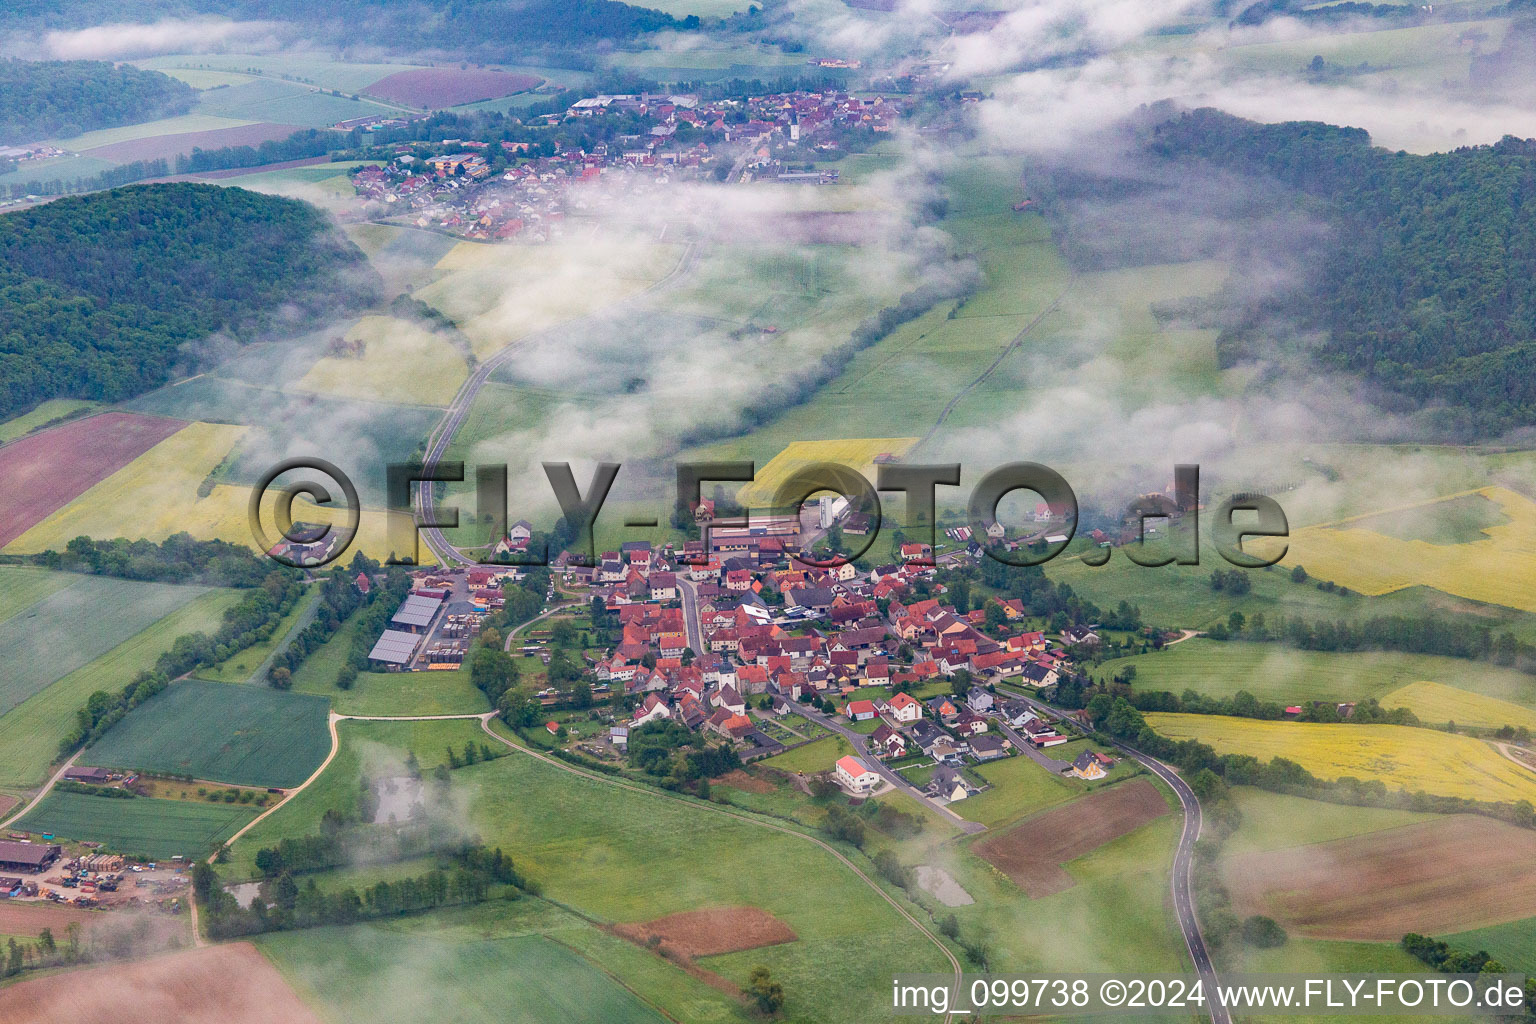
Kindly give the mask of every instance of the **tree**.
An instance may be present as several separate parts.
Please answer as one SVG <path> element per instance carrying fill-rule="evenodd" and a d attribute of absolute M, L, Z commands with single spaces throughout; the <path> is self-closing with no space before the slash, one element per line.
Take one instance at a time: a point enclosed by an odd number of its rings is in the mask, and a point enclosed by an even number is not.
<path fill-rule="evenodd" d="M 291 671 L 284 667 L 273 667 L 268 674 L 268 681 L 270 686 L 279 690 L 289 690 L 292 686 L 292 678 Z"/>
<path fill-rule="evenodd" d="M 1285 944 L 1288 938 L 1287 933 L 1276 921 L 1269 917 L 1261 915 L 1247 917 L 1242 923 L 1242 936 L 1245 943 L 1260 948 L 1276 948 Z"/>
<path fill-rule="evenodd" d="M 766 965 L 753 968 L 748 980 L 748 992 L 753 998 L 759 1010 L 768 1015 L 776 1014 L 784 1005 L 785 995 L 781 984 L 773 980 Z"/>
<path fill-rule="evenodd" d="M 697 783 L 696 793 L 699 799 L 708 801 L 711 796 L 711 785 L 708 778 L 700 778 Z"/>

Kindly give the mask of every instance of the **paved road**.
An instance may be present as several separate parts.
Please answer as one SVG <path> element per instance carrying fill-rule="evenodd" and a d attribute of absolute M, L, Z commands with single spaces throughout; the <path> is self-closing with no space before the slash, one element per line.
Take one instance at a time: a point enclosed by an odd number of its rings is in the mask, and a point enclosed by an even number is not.
<path fill-rule="evenodd" d="M 696 656 L 701 656 L 706 650 L 699 613 L 697 590 L 694 583 L 679 577 L 678 584 L 682 594 L 686 639 Z"/>
<path fill-rule="evenodd" d="M 530 345 L 584 325 L 596 323 L 637 302 L 647 295 L 670 285 L 693 269 L 699 257 L 698 244 L 690 242 L 686 244 L 679 261 L 669 273 L 640 292 L 585 316 L 553 326 L 505 347 L 478 365 L 461 387 L 439 423 L 429 436 L 423 463 L 428 472 L 435 468 L 445 455 L 454 435 L 467 417 L 477 395 L 494 372 Z M 436 527 L 421 527 L 419 536 L 440 564 L 446 566 L 475 564 L 475 560 L 459 551 Z M 417 485 L 418 521 L 431 521 L 434 517 L 433 484 L 423 481 Z"/>
<path fill-rule="evenodd" d="M 1154 773 L 1174 790 L 1180 801 L 1184 818 L 1183 828 L 1174 858 L 1171 885 L 1175 911 L 1191 960 L 1204 983 L 1209 1016 L 1214 1024 L 1232 1024 L 1227 1008 L 1214 1003 L 1217 977 L 1198 923 L 1193 892 L 1194 847 L 1202 826 L 1202 814 L 1199 801 L 1182 778 L 1164 763 L 1113 739 L 1112 745 Z M 1027 694 L 1005 691 L 1040 710 L 1063 716 L 1062 712 Z M 1086 734 L 1090 732 L 1069 716 L 1062 718 L 1069 726 Z"/>
<path fill-rule="evenodd" d="M 985 825 L 962 818 L 945 804 L 929 797 L 894 770 L 883 763 L 880 759 L 869 754 L 867 746 L 868 737 L 807 706 L 796 706 L 796 712 L 842 736 L 850 742 L 856 754 L 897 789 L 934 810 L 966 834 L 974 834 L 987 830 Z"/>
<path fill-rule="evenodd" d="M 84 751 L 82 747 L 64 762 L 56 772 L 30 801 L 25 801 L 0 824 L 0 828 L 8 827 L 40 803 L 74 764 Z"/>

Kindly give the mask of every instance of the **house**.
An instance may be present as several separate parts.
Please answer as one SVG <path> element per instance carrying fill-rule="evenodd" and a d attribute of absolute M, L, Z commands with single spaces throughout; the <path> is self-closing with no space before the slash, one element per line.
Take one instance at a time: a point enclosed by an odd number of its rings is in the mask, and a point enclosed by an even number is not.
<path fill-rule="evenodd" d="M 1045 688 L 1053 685 L 1058 681 L 1059 673 L 1054 667 L 1038 662 L 1032 662 L 1024 666 L 1021 675 L 1023 681 L 1037 688 Z"/>
<path fill-rule="evenodd" d="M 869 745 L 872 752 L 879 756 L 887 758 L 894 758 L 903 756 L 907 750 L 907 741 L 905 736 L 886 723 L 882 723 L 870 736 Z"/>
<path fill-rule="evenodd" d="M 902 562 L 929 562 L 933 559 L 931 546 L 921 543 L 904 543 L 899 551 Z"/>
<path fill-rule="evenodd" d="M 995 703 L 993 694 L 979 686 L 973 686 L 967 691 L 966 702 L 970 709 L 978 714 L 985 714 L 993 711 Z"/>
<path fill-rule="evenodd" d="M 942 730 L 930 721 L 920 719 L 912 725 L 909 734 L 918 747 L 927 751 L 935 741 L 945 736 Z"/>
<path fill-rule="evenodd" d="M 922 716 L 922 704 L 907 693 L 902 692 L 894 695 L 888 702 L 889 711 L 893 719 L 899 723 L 908 723 L 917 722 Z"/>
<path fill-rule="evenodd" d="M 988 731 L 988 722 L 986 718 L 969 712 L 964 712 L 955 719 L 953 727 L 960 736 L 968 739 Z"/>
<path fill-rule="evenodd" d="M 957 768 L 941 764 L 934 772 L 925 790 L 926 796 L 951 802 L 967 798 L 973 790 L 963 777 Z"/>
<path fill-rule="evenodd" d="M 558 722 L 552 721 L 547 721 L 545 728 L 552 736 L 557 736 L 561 727 Z"/>
<path fill-rule="evenodd" d="M 1068 646 L 1084 645 L 1089 646 L 1098 646 L 1101 642 L 1101 638 L 1092 628 L 1085 626 L 1072 626 L 1062 632 L 1061 637 L 1063 643 Z"/>
<path fill-rule="evenodd" d="M 1027 703 L 1020 700 L 1008 700 L 1001 703 L 997 708 L 997 712 L 1007 724 L 1015 728 L 1020 728 L 1038 717 Z"/>
<path fill-rule="evenodd" d="M 851 701 L 844 710 L 844 714 L 852 721 L 867 721 L 875 718 L 877 714 L 876 709 L 872 701 L 868 700 Z"/>
<path fill-rule="evenodd" d="M 1107 774 L 1106 769 L 1091 752 L 1083 751 L 1074 761 L 1070 770 L 1070 774 L 1078 778 L 1091 781 L 1104 778 Z"/>
<path fill-rule="evenodd" d="M 835 776 L 838 782 L 852 793 L 867 793 L 878 785 L 881 776 L 858 757 L 848 755 L 839 759 L 835 766 Z"/>
<path fill-rule="evenodd" d="M 983 762 L 993 760 L 1007 756 L 1008 751 L 1011 746 L 1006 739 L 996 736 L 984 735 L 974 737 L 970 740 L 971 754 L 979 761 Z"/>
<path fill-rule="evenodd" d="M 676 600 L 679 596 L 676 574 L 671 572 L 657 572 L 650 575 L 649 580 L 651 600 Z"/>
<path fill-rule="evenodd" d="M 961 761 L 961 751 L 958 745 L 947 736 L 941 736 L 926 749 L 926 753 L 942 764 L 958 765 Z"/>
<path fill-rule="evenodd" d="M 671 709 L 663 699 L 653 692 L 648 694 L 644 701 L 635 711 L 630 723 L 632 727 L 638 726 L 657 719 L 671 717 Z"/>
<path fill-rule="evenodd" d="M 927 706 L 934 715 L 941 720 L 951 720 L 960 713 L 960 708 L 950 697 L 938 696 L 927 700 Z"/>

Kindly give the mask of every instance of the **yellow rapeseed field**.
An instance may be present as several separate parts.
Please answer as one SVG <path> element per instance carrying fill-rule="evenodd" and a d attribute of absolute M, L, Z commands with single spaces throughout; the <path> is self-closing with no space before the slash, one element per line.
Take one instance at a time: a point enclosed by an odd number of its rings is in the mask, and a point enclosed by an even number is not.
<path fill-rule="evenodd" d="M 1503 487 L 1488 487 L 1475 491 L 1497 504 L 1510 521 L 1482 529 L 1486 539 L 1460 544 L 1436 544 L 1420 540 L 1404 540 L 1361 528 L 1337 529 L 1341 525 L 1381 513 L 1307 527 L 1292 533 L 1284 565 L 1303 565 L 1309 573 L 1367 595 L 1378 595 L 1415 586 L 1432 587 L 1460 597 L 1536 612 L 1536 502 Z M 1273 551 L 1274 541 L 1256 540 L 1248 542 L 1258 552 Z M 1436 502 L 1463 496 L 1450 494 Z"/>
<path fill-rule="evenodd" d="M 196 493 L 208 474 L 217 468 L 249 428 L 243 426 L 193 422 L 85 492 L 74 501 L 27 531 L 4 549 L 8 553 L 30 554 L 50 549 L 62 550 L 71 539 L 82 535 L 100 539 L 123 537 L 159 541 L 179 531 L 199 540 L 219 539 L 255 547 L 248 519 L 249 486 L 217 484 L 205 498 Z M 390 553 L 387 541 L 387 512 L 364 508 L 361 513 L 358 538 L 351 550 L 359 550 L 381 560 Z M 294 502 L 294 518 L 309 522 L 336 521 L 337 512 L 321 509 L 300 498 Z M 264 522 L 271 525 L 276 493 L 270 491 L 264 506 Z M 430 560 L 426 546 L 420 546 L 424 562 Z"/>
<path fill-rule="evenodd" d="M 1432 681 L 1419 681 L 1397 689 L 1379 698 L 1382 706 L 1388 708 L 1402 707 L 1412 711 L 1421 721 L 1437 725 L 1452 721 L 1458 724 L 1498 729 L 1502 725 L 1523 726 L 1536 731 L 1536 710 L 1522 705 L 1474 693 Z"/>
<path fill-rule="evenodd" d="M 771 506 L 778 488 L 797 471 L 815 463 L 830 462 L 857 470 L 873 481 L 876 475 L 874 459 L 883 452 L 899 456 L 916 444 L 918 438 L 862 438 L 792 442 L 766 464 L 757 469 L 754 481 L 739 492 L 738 501 L 748 508 L 765 508 Z"/>
<path fill-rule="evenodd" d="M 1331 780 L 1348 775 L 1361 780 L 1379 779 L 1389 788 L 1486 801 L 1536 800 L 1536 773 L 1523 770 L 1484 741 L 1471 737 L 1426 729 L 1383 725 L 1321 724 L 1154 712 L 1145 718 L 1156 732 L 1172 739 L 1198 739 L 1222 753 L 1245 753 L 1266 761 L 1277 756 L 1293 760 L 1318 777 Z"/>
<path fill-rule="evenodd" d="M 449 405 L 469 372 L 463 354 L 446 341 L 417 325 L 391 317 L 375 315 L 363 317 L 347 331 L 346 340 L 364 345 L 360 358 L 322 357 L 296 385 L 297 389 L 356 399 L 401 404 Z"/>

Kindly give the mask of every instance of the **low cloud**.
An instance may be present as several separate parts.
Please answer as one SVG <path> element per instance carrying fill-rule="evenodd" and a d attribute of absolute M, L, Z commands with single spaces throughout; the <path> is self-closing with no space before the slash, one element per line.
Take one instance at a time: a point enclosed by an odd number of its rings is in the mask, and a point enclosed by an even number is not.
<path fill-rule="evenodd" d="M 261 50 L 274 48 L 282 43 L 284 25 L 269 21 L 230 21 L 208 18 L 187 20 L 167 19 L 152 23 L 116 23 L 69 31 L 58 30 L 47 33 L 43 41 L 45 54 L 57 59 L 123 59 L 182 53 L 210 53 L 228 49 Z"/>

